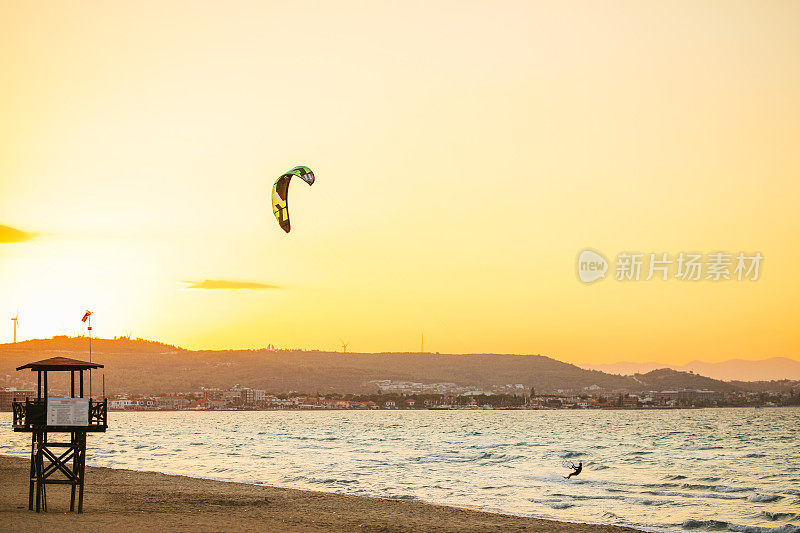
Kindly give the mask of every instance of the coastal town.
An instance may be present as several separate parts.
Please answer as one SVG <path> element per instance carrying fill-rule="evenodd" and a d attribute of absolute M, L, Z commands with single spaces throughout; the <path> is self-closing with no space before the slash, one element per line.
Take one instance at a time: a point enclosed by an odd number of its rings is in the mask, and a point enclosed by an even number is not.
<path fill-rule="evenodd" d="M 592 385 L 579 392 L 560 391 L 544 394 L 526 388 L 521 384 L 510 384 L 488 391 L 445 383 L 394 382 L 383 380 L 375 383 L 377 390 L 374 394 L 312 394 L 296 392 L 277 394 L 264 390 L 236 385 L 227 389 L 201 387 L 198 391 L 156 395 L 117 395 L 108 397 L 108 408 L 115 411 L 214 410 L 344 410 L 351 409 L 374 410 L 404 410 L 423 409 L 444 410 L 539 409 L 663 409 L 721 407 L 770 407 L 800 405 L 800 387 L 781 393 L 769 392 L 721 391 L 688 389 L 656 391 L 636 394 L 616 391 L 603 391 Z M 0 388 L 0 411 L 10 411 L 12 402 L 35 397 L 35 389 Z"/>

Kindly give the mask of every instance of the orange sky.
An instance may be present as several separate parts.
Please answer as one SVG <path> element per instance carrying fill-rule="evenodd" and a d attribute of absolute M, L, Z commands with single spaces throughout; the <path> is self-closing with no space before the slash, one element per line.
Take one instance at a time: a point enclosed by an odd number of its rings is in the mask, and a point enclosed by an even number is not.
<path fill-rule="evenodd" d="M 800 5 L 796 2 L 404 2 L 393 6 L 372 2 L 56 2 L 41 4 L 10 0 L 0 10 L 0 226 L 0 271 L 0 312 L 20 314 L 20 339 L 78 333 L 84 309 L 93 309 L 96 335 L 138 335 L 194 348 L 280 346 L 334 349 L 342 336 L 354 351 L 416 351 L 424 329 L 426 351 L 540 353 L 571 362 L 718 360 L 783 356 L 800 359 L 800 222 L 797 205 L 800 194 Z M 585 286 L 576 277 L 575 258 L 586 247 L 612 258 L 619 252 L 761 252 L 765 259 L 757 282 L 617 282 L 611 278 Z M 313 188 L 295 180 L 290 190 L 291 234 L 279 230 L 268 203 L 273 179 L 296 164 L 309 165 L 318 176 Z M 11 340 L 11 322 L 5 323 L 0 340 Z"/>

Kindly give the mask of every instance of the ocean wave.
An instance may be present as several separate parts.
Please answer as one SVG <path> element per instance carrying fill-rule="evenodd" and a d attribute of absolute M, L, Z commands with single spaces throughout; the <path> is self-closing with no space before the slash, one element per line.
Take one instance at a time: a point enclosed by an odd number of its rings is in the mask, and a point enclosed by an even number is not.
<path fill-rule="evenodd" d="M 728 524 L 728 531 L 747 533 L 800 533 L 800 527 L 789 524 L 775 527 L 748 526 L 735 524 Z"/>
<path fill-rule="evenodd" d="M 691 451 L 709 450 L 718 449 L 723 449 L 723 446 L 713 446 L 693 445 L 685 445 L 680 447 L 681 449 Z"/>
<path fill-rule="evenodd" d="M 753 502 L 773 502 L 784 498 L 784 496 L 777 494 L 763 494 L 755 494 L 748 497 L 748 501 Z"/>
<path fill-rule="evenodd" d="M 684 529 L 722 530 L 728 531 L 747 533 L 800 533 L 800 527 L 790 524 L 774 527 L 751 526 L 735 524 L 723 521 L 713 520 L 700 520 L 690 519 L 685 521 L 682 525 Z"/>
<path fill-rule="evenodd" d="M 711 490 L 715 488 L 713 485 L 703 484 L 699 484 L 685 483 L 680 487 L 684 489 L 695 490 Z"/>
<path fill-rule="evenodd" d="M 358 480 L 350 479 L 325 478 L 324 478 L 309 478 L 306 480 L 310 483 L 319 484 L 347 484 L 358 483 Z"/>
<path fill-rule="evenodd" d="M 656 500 L 644 498 L 626 497 L 627 498 L 622 498 L 626 503 L 638 505 L 644 505 L 648 506 L 655 505 L 655 506 L 673 503 L 668 500 Z"/>
<path fill-rule="evenodd" d="M 562 458 L 568 458 L 584 456 L 585 454 L 584 452 L 572 451 L 565 451 L 558 455 Z"/>
<path fill-rule="evenodd" d="M 717 492 L 729 493 L 736 492 L 747 492 L 757 490 L 753 487 L 734 487 L 721 485 L 713 487 L 713 490 Z"/>
<path fill-rule="evenodd" d="M 350 479 L 324 478 L 318 478 L 299 475 L 301 476 L 285 477 L 284 481 L 289 483 L 300 482 L 325 485 L 330 485 L 349 484 L 358 483 L 358 480 Z"/>
<path fill-rule="evenodd" d="M 710 520 L 701 520 L 689 519 L 684 521 L 682 525 L 683 529 L 700 529 L 700 528 L 708 530 L 727 530 L 729 525 L 726 521 Z"/>
<path fill-rule="evenodd" d="M 743 456 L 745 458 L 762 458 L 767 457 L 767 455 L 762 453 L 757 453 L 753 452 L 755 453 L 749 453 Z"/>
<path fill-rule="evenodd" d="M 713 499 L 736 500 L 743 500 L 747 498 L 744 496 L 737 496 L 729 494 L 705 493 L 690 493 L 675 491 L 645 491 L 646 494 L 649 494 L 661 496 L 674 496 L 688 498 L 708 498 Z"/>
<path fill-rule="evenodd" d="M 621 496 L 612 496 L 592 495 L 588 495 L 555 493 L 552 493 L 548 495 L 557 498 L 569 498 L 575 500 L 593 500 L 597 499 L 604 500 L 618 500 L 624 498 Z"/>
<path fill-rule="evenodd" d="M 785 520 L 793 520 L 800 519 L 800 513 L 782 512 L 774 512 L 764 511 L 759 515 L 765 518 L 772 521 Z"/>
<path fill-rule="evenodd" d="M 505 443 L 492 443 L 494 444 L 474 445 L 469 446 L 466 448 L 473 449 L 490 449 L 494 448 L 507 446 L 507 444 Z"/>
<path fill-rule="evenodd" d="M 682 486 L 676 483 L 652 483 L 650 484 L 643 484 L 640 486 L 647 488 L 676 488 Z"/>
<path fill-rule="evenodd" d="M 492 454 L 488 454 L 492 457 L 486 458 L 489 459 L 485 464 L 498 464 L 505 463 L 519 459 L 524 457 L 520 455 Z"/>
<path fill-rule="evenodd" d="M 549 504 L 550 507 L 554 509 L 566 509 L 574 506 L 574 504 L 567 502 L 557 502 Z"/>
<path fill-rule="evenodd" d="M 486 452 L 480 454 L 467 456 L 463 456 L 447 454 L 431 454 L 431 455 L 415 457 L 410 459 L 412 462 L 419 463 L 455 462 L 469 462 L 492 458 L 493 454 Z"/>

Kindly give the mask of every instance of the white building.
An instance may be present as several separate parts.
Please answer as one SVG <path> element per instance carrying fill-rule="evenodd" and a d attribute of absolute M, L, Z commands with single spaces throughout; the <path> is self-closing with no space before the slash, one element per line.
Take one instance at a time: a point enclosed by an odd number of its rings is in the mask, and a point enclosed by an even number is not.
<path fill-rule="evenodd" d="M 108 402 L 108 407 L 113 410 L 117 410 L 130 409 L 133 405 L 133 401 L 129 399 L 125 398 L 119 398 L 121 399 L 112 400 Z"/>

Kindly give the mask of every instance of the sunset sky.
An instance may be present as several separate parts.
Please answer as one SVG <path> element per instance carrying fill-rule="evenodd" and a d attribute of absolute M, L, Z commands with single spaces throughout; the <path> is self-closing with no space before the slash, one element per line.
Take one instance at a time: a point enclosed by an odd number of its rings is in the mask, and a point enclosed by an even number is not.
<path fill-rule="evenodd" d="M 338 349 L 340 336 L 354 351 L 418 351 L 423 330 L 426 351 L 536 353 L 579 364 L 655 360 L 676 365 L 695 359 L 800 357 L 800 2 L 397 2 L 9 2 L 0 5 L 0 317 L 19 315 L 20 339 L 82 333 L 80 317 L 91 308 L 96 336 L 133 335 L 193 348 L 288 347 Z M 612 260 L 619 252 L 760 252 L 764 257 L 758 281 L 614 281 L 613 273 L 589 286 L 576 276 L 576 257 L 588 247 Z M 290 187 L 291 234 L 280 230 L 269 205 L 272 182 L 299 163 L 313 168 L 318 181 L 311 187 L 296 179 Z M 12 322 L 0 322 L 0 342 L 11 342 Z"/>

